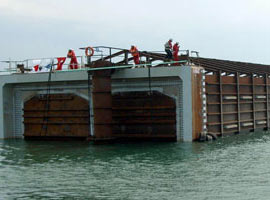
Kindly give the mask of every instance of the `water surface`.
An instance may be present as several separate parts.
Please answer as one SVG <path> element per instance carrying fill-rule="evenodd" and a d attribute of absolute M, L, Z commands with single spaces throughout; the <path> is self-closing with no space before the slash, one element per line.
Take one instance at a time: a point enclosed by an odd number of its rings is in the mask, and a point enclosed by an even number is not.
<path fill-rule="evenodd" d="M 96 145 L 84 142 L 57 142 L 13 140 L 0 140 L 0 199 L 136 199 L 140 200 L 145 199 L 234 199 L 270 199 L 270 133 L 248 133 L 221 139 L 208 143 L 134 143 L 128 144 Z"/>

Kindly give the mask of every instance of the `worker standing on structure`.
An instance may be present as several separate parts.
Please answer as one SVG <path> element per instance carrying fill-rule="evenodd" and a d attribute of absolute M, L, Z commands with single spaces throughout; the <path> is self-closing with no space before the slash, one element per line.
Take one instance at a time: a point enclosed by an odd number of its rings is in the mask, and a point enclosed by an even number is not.
<path fill-rule="evenodd" d="M 179 55 L 178 57 L 179 49 L 179 44 L 177 41 L 173 46 L 173 61 L 179 61 Z M 174 63 L 174 65 L 178 65 L 178 63 Z"/>
<path fill-rule="evenodd" d="M 78 63 L 75 53 L 73 49 L 69 49 L 67 56 L 69 58 L 71 58 L 69 66 L 70 69 L 78 69 Z"/>
<path fill-rule="evenodd" d="M 130 50 L 129 50 L 133 57 L 134 61 L 134 63 L 137 64 L 135 65 L 140 64 L 139 53 L 138 49 L 133 45 L 132 45 Z"/>
<path fill-rule="evenodd" d="M 170 39 L 169 40 L 169 41 L 165 43 L 164 47 L 165 45 L 165 52 L 167 53 L 166 58 L 168 59 L 172 59 L 172 41 L 174 40 Z"/>

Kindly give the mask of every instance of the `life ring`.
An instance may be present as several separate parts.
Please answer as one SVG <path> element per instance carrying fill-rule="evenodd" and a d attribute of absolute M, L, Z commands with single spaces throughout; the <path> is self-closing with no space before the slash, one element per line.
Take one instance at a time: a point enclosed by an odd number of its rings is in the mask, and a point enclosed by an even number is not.
<path fill-rule="evenodd" d="M 90 57 L 93 56 L 94 52 L 94 49 L 93 48 L 89 46 L 89 48 L 88 46 L 85 50 L 85 55 Z M 91 53 L 89 55 L 89 51 L 90 49 Z"/>

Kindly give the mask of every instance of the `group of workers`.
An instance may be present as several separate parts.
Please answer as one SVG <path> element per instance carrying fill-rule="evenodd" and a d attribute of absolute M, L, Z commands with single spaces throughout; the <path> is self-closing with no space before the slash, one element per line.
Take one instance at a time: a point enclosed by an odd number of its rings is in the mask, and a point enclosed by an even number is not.
<path fill-rule="evenodd" d="M 164 44 L 166 55 L 166 59 L 175 61 L 179 61 L 178 52 L 179 54 L 179 44 L 177 41 L 173 46 L 172 44 L 173 40 L 171 39 L 170 39 Z M 67 56 L 70 60 L 69 69 L 78 69 L 79 64 L 78 63 L 77 58 L 73 49 L 69 49 Z M 129 51 L 133 57 L 134 63 L 135 65 L 140 64 L 140 55 L 138 50 L 136 46 L 132 45 Z M 66 59 L 65 60 L 65 57 L 58 59 L 57 69 L 55 70 L 62 70 L 62 66 Z"/>
<path fill-rule="evenodd" d="M 164 48 L 165 46 L 165 51 L 167 55 L 166 54 L 166 59 L 175 61 L 179 61 L 179 55 L 178 57 L 179 49 L 180 47 L 178 42 L 177 41 L 174 45 L 172 44 L 173 40 L 174 39 L 170 39 L 165 43 Z M 132 45 L 129 51 L 132 55 L 133 56 L 134 64 L 140 64 L 140 57 L 139 52 L 136 46 Z"/>
<path fill-rule="evenodd" d="M 180 47 L 178 42 L 177 42 L 173 45 L 172 46 L 173 39 L 170 39 L 165 43 L 164 48 L 165 46 L 165 51 L 167 55 L 166 56 L 167 59 L 175 61 L 179 61 L 178 52 L 179 54 L 179 49 Z"/>

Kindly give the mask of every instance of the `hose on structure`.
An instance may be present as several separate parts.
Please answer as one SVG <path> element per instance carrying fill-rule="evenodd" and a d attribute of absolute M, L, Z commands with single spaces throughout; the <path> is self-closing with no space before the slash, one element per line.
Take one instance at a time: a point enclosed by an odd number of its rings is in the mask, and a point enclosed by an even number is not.
<path fill-rule="evenodd" d="M 49 119 L 48 117 L 48 113 L 50 109 L 50 98 L 51 82 L 51 77 L 53 66 L 53 60 L 52 63 L 50 67 L 48 79 L 47 84 L 46 98 L 46 101 L 44 107 L 44 111 L 43 120 L 41 128 L 40 135 L 41 135 L 43 129 L 45 129 L 45 136 L 47 135 L 48 127 L 48 123 Z"/>

